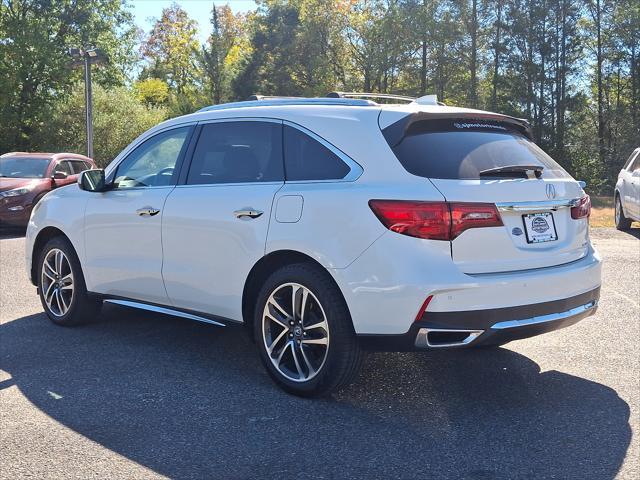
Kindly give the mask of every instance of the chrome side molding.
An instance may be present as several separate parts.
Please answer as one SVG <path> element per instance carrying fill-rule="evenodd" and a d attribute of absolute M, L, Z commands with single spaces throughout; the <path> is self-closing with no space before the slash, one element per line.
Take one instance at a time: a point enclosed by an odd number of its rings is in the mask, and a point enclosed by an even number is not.
<path fill-rule="evenodd" d="M 578 205 L 580 201 L 579 197 L 574 199 L 564 200 L 534 201 L 536 202 L 509 202 L 495 203 L 499 211 L 518 211 L 516 212 L 525 211 L 530 212 L 556 210 L 563 208 L 570 208 Z"/>
<path fill-rule="evenodd" d="M 597 308 L 598 302 L 594 300 L 588 303 L 563 312 L 544 315 L 518 320 L 510 320 L 496 323 L 491 327 L 492 329 L 501 330 L 526 326 L 562 320 L 587 313 Z"/>
<path fill-rule="evenodd" d="M 153 312 L 184 318 L 223 327 L 225 326 L 224 324 L 210 319 L 189 313 L 174 309 L 127 300 L 113 299 L 105 299 L 104 302 L 138 309 Z"/>

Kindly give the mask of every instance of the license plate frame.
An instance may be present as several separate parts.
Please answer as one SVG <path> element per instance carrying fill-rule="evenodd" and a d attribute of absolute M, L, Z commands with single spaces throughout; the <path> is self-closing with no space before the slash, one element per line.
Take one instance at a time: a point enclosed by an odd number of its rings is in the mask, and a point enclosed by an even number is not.
<path fill-rule="evenodd" d="M 527 243 L 534 244 L 550 242 L 558 240 L 558 236 L 554 217 L 552 211 L 546 211 L 544 212 L 540 212 L 525 214 L 522 215 L 522 219 L 524 227 Z"/>

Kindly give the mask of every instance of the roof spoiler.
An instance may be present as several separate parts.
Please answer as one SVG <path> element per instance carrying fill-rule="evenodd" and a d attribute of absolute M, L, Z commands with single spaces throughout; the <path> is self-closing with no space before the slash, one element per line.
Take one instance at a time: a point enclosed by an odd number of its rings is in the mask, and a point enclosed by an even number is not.
<path fill-rule="evenodd" d="M 533 140 L 533 132 L 531 126 L 527 120 L 495 113 L 473 112 L 440 112 L 436 113 L 428 112 L 414 112 L 406 116 L 384 128 L 382 132 L 389 145 L 392 147 L 396 146 L 405 136 L 411 125 L 423 121 L 431 120 L 454 119 L 493 121 L 499 122 L 508 125 L 531 140 Z"/>

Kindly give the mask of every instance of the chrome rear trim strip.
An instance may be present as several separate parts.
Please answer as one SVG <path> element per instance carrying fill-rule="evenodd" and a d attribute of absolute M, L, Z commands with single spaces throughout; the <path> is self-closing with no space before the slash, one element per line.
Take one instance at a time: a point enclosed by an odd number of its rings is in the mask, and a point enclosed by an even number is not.
<path fill-rule="evenodd" d="M 496 207 L 501 211 L 506 211 L 529 212 L 556 210 L 563 208 L 570 208 L 578 205 L 580 199 L 578 198 L 567 200 L 554 200 L 546 201 L 524 202 L 508 202 L 496 203 Z"/>
<path fill-rule="evenodd" d="M 203 317 L 173 309 L 126 300 L 112 299 L 105 299 L 104 302 L 143 310 L 153 312 L 184 318 L 214 325 L 223 327 L 226 326 L 222 323 Z"/>
<path fill-rule="evenodd" d="M 501 330 L 526 326 L 563 320 L 588 313 L 597 308 L 598 302 L 594 300 L 588 303 L 563 312 L 550 314 L 518 320 L 510 320 L 496 323 L 491 327 L 492 329 Z"/>

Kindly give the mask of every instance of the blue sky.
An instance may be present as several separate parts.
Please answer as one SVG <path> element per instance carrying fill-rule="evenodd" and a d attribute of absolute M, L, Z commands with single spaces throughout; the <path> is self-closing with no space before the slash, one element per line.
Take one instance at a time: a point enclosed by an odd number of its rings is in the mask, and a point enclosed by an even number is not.
<path fill-rule="evenodd" d="M 174 3 L 173 0 L 130 0 L 129 4 L 134 15 L 136 24 L 146 32 L 150 30 L 153 22 L 152 18 L 159 18 L 162 13 L 162 9 L 167 7 Z M 213 0 L 178 0 L 174 2 L 177 3 L 189 14 L 189 16 L 198 22 L 200 42 L 206 41 L 211 30 L 209 21 Z M 243 11 L 247 11 L 255 9 L 256 5 L 253 0 L 219 0 L 214 3 L 219 6 L 226 4 L 230 5 L 234 12 Z"/>

